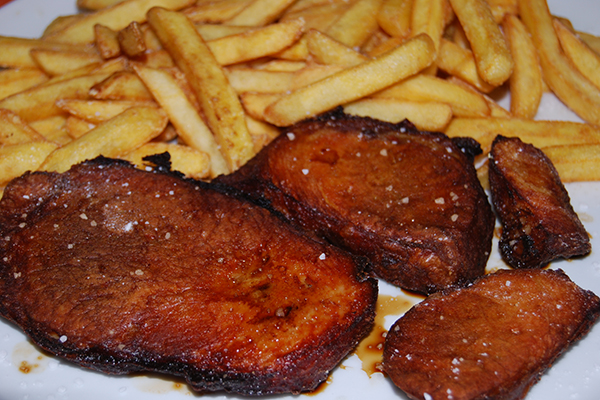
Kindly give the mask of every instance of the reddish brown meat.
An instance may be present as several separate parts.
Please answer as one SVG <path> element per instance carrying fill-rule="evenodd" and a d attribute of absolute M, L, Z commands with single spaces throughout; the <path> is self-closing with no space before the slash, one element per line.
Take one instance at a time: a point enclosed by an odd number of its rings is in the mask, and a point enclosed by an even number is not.
<path fill-rule="evenodd" d="M 560 354 L 587 332 L 600 314 L 600 299 L 591 292 L 581 289 L 561 271 L 532 269 L 528 270 L 504 270 L 485 276 L 469 287 L 436 293 L 411 309 L 390 328 L 385 340 L 383 367 L 394 383 L 412 399 L 495 400 L 514 400 L 524 398 L 529 389 Z"/>
<path fill-rule="evenodd" d="M 76 166 L 64 174 L 32 173 L 15 180 L 6 189 L 0 207 L 0 314 L 19 325 L 42 348 L 85 367 L 116 374 L 134 371 L 155 371 L 184 376 L 195 390 L 223 390 L 252 395 L 313 390 L 371 328 L 377 294 L 376 281 L 361 278 L 361 265 L 357 259 L 334 247 L 306 238 L 264 209 L 211 190 L 210 186 L 162 172 L 141 172 L 121 162 L 99 159 Z"/>
<path fill-rule="evenodd" d="M 284 130 L 283 134 L 235 173 L 219 178 L 219 182 L 238 188 L 255 200 L 278 211 L 289 220 L 343 248 L 371 259 L 375 275 L 408 290 L 429 293 L 482 276 L 490 252 L 494 218 L 486 196 L 478 180 L 470 157 L 464 154 L 458 146 L 443 134 L 417 131 L 411 123 L 391 124 L 366 118 L 350 117 L 338 112 L 302 122 Z"/>
<path fill-rule="evenodd" d="M 518 138 L 508 138 L 499 135 L 494 141 L 490 155 L 489 178 L 493 203 L 503 227 L 499 245 L 501 256 L 514 268 L 528 268 L 543 267 L 553 260 L 587 254 L 592 250 L 587 232 L 570 204 L 570 199 L 555 168 L 542 151 L 529 144 L 524 143 Z"/>

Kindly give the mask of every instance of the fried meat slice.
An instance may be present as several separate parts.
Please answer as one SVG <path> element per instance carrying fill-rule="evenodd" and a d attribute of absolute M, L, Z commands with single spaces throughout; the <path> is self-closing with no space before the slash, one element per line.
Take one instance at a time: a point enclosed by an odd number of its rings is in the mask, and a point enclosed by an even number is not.
<path fill-rule="evenodd" d="M 212 190 L 208 184 L 183 179 L 170 172 L 144 172 L 117 160 L 97 159 L 72 167 L 67 173 L 28 173 L 6 187 L 0 206 L 0 314 L 20 326 L 40 347 L 70 361 L 95 370 L 116 374 L 138 371 L 153 371 L 182 376 L 198 391 L 224 390 L 247 395 L 309 391 L 314 389 L 372 327 L 378 283 L 362 274 L 363 263 L 349 253 L 306 237 L 261 207 Z"/>
<path fill-rule="evenodd" d="M 371 259 L 375 276 L 409 290 L 424 293 L 434 292 L 448 286 L 469 281 L 483 274 L 491 248 L 494 218 L 486 196 L 477 178 L 471 157 L 463 153 L 453 141 L 441 133 L 420 132 L 407 121 L 395 124 L 333 112 L 286 128 L 281 135 L 244 166 L 234 173 L 217 179 L 219 183 L 229 185 L 241 190 L 256 201 L 275 210 L 292 222 L 340 247 Z"/>
<path fill-rule="evenodd" d="M 495 400 L 523 399 L 530 388 L 557 357 L 591 328 L 600 314 L 600 300 L 594 293 L 582 289 L 570 280 L 562 271 L 535 269 L 516 270 L 502 270 L 481 278 L 469 287 L 452 289 L 434 294 L 412 308 L 389 329 L 384 346 L 383 368 L 395 384 L 412 399 Z"/>
<path fill-rule="evenodd" d="M 493 204 L 502 224 L 502 233 L 499 244 L 500 253 L 510 266 L 517 268 L 533 268 L 542 267 L 556 259 L 584 255 L 591 251 L 589 236 L 570 203 L 570 198 L 554 166 L 541 150 L 516 138 L 497 136 L 493 142 L 489 165 L 489 178 Z"/>

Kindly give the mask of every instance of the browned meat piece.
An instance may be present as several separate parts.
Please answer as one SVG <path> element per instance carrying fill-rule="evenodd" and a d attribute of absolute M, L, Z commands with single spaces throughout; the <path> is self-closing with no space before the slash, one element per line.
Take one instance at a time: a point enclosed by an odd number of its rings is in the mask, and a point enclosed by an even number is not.
<path fill-rule="evenodd" d="M 366 118 L 351 117 L 337 112 L 299 123 L 289 128 L 247 164 L 235 173 L 219 178 L 219 182 L 238 188 L 255 200 L 278 211 L 291 221 L 343 248 L 371 259 L 375 274 L 382 279 L 412 291 L 428 293 L 482 276 L 490 252 L 494 218 L 486 196 L 478 180 L 470 157 L 464 154 L 458 146 L 443 134 L 417 131 L 411 123 L 391 124 Z"/>
<path fill-rule="evenodd" d="M 411 309 L 390 328 L 384 346 L 383 368 L 395 384 L 412 399 L 495 400 L 514 400 L 524 398 L 529 389 L 560 354 L 589 330 L 599 316 L 600 300 L 596 295 L 577 286 L 561 271 L 532 269 L 528 270 L 504 270 L 485 276 L 469 287 L 452 289 L 432 295 Z"/>
<path fill-rule="evenodd" d="M 499 136 L 494 140 L 490 154 L 489 177 L 493 203 L 503 227 L 499 245 L 501 255 L 513 268 L 530 268 L 543 267 L 552 260 L 587 254 L 592 250 L 587 232 L 570 204 L 570 199 L 555 168 L 542 151 L 529 144 L 524 143 L 519 139 Z"/>
<path fill-rule="evenodd" d="M 98 159 L 76 166 L 64 174 L 32 173 L 15 180 L 6 189 L 0 207 L 0 314 L 19 325 L 42 348 L 83 366 L 108 373 L 121 374 L 134 371 L 156 371 L 185 377 L 194 389 L 202 391 L 222 390 L 251 395 L 287 392 L 295 393 L 314 389 L 371 328 L 377 294 L 376 280 L 360 278 L 362 265 L 355 257 L 334 247 L 306 238 L 264 209 L 211 190 L 210 186 L 163 172 L 143 172 L 115 160 Z"/>

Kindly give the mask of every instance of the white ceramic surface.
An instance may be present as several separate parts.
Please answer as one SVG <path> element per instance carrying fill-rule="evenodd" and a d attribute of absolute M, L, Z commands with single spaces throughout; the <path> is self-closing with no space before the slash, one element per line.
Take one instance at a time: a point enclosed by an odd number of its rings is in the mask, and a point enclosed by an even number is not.
<path fill-rule="evenodd" d="M 71 400 L 78 399 L 95 400 L 118 399 L 141 400 L 151 399 L 170 400 L 186 399 L 198 397 L 189 391 L 185 384 L 167 377 L 141 375 L 120 377 L 113 377 L 85 370 L 41 352 L 29 342 L 19 329 L 4 320 L 0 320 L 0 400 Z M 597 400 L 600 396 L 600 326 L 597 325 L 584 339 L 567 351 L 530 391 L 526 400 Z M 562 268 L 579 285 L 600 294 L 600 189 L 600 183 L 579 183 L 567 185 L 574 207 L 592 237 L 593 252 L 590 256 L 577 260 L 552 263 L 552 268 Z M 360 359 L 353 354 L 333 373 L 326 386 L 318 394 L 309 396 L 274 396 L 278 399 L 287 399 L 309 397 L 314 399 L 341 400 L 376 398 L 407 400 L 405 396 L 380 374 L 374 374 L 370 377 L 363 371 Z M 55 16 L 76 13 L 75 0 L 16 0 L 0 9 L 0 35 L 36 38 Z M 600 3 L 596 0 L 548 0 L 554 14 L 570 18 L 577 29 L 600 34 Z M 544 99 L 538 118 L 575 120 L 579 119 L 549 94 Z M 505 267 L 497 252 L 497 243 L 494 243 L 494 252 L 488 264 L 488 268 Z M 396 296 L 404 296 L 398 289 L 382 283 L 380 293 Z M 242 399 L 238 396 L 226 396 L 221 393 L 201 396 L 212 399 Z M 391 316 L 385 320 L 388 328 L 396 317 Z M 507 98 L 499 100 L 505 106 Z"/>

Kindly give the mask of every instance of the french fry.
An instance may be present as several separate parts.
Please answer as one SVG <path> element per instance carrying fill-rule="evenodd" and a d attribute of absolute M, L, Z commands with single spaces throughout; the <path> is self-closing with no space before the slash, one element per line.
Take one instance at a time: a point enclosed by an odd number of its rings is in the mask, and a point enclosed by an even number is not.
<path fill-rule="evenodd" d="M 73 23 L 84 16 L 80 14 L 74 14 L 72 15 L 60 16 L 54 19 L 44 30 L 41 37 L 43 40 L 47 36 L 55 32 L 63 29 L 67 26 Z"/>
<path fill-rule="evenodd" d="M 591 49 L 559 20 L 555 18 L 554 23 L 555 29 L 563 50 L 566 55 L 584 77 L 591 81 L 596 87 L 600 88 L 600 56 Z"/>
<path fill-rule="evenodd" d="M 6 98 L 0 101 L 0 108 L 8 109 L 13 111 L 26 121 L 33 121 L 61 114 L 63 111 L 59 108 L 55 104 L 58 99 L 65 98 L 86 98 L 91 87 L 97 83 L 107 78 L 107 74 L 94 74 L 77 77 L 53 83 L 47 83 L 33 87 L 22 92 L 17 93 Z"/>
<path fill-rule="evenodd" d="M 511 55 L 505 40 L 498 25 L 495 21 L 492 15 L 489 7 L 485 0 L 450 0 L 455 13 L 459 20 L 462 26 L 471 46 L 479 73 L 483 80 L 494 86 L 498 86 L 505 82 L 511 75 L 513 67 L 513 63 Z"/>
<path fill-rule="evenodd" d="M 521 18 L 531 35 L 534 44 L 537 50 L 545 81 L 557 97 L 583 119 L 594 124 L 600 124 L 600 90 L 581 74 L 570 62 L 562 52 L 558 38 L 554 29 L 553 19 L 544 0 L 531 0 L 527 1 L 519 1 L 519 9 Z"/>
<path fill-rule="evenodd" d="M 515 16 L 518 15 L 518 0 L 486 0 L 489 6 L 495 21 L 499 24 L 503 21 L 506 16 L 511 15 Z"/>
<path fill-rule="evenodd" d="M 73 45 L 61 43 L 56 43 L 38 39 L 29 39 L 0 36 L 0 47 L 2 50 L 0 53 L 0 67 L 9 68 L 38 68 L 38 66 L 30 54 L 33 49 L 44 49 L 49 50 L 83 52 L 88 51 L 95 52 L 90 46 L 84 45 Z"/>
<path fill-rule="evenodd" d="M 210 157 L 210 175 L 212 179 L 221 174 L 227 174 L 229 170 L 228 166 L 218 147 L 216 140 L 211 132 L 187 98 L 185 94 L 170 74 L 164 71 L 141 66 L 134 66 L 135 71 L 150 90 L 157 101 L 168 115 L 171 122 L 176 128 L 182 140 L 191 147 L 206 154 Z"/>
<path fill-rule="evenodd" d="M 333 2 L 323 2 L 313 7 L 309 7 L 293 12 L 286 13 L 281 19 L 283 21 L 290 19 L 295 19 L 302 18 L 305 22 L 305 29 L 316 29 L 322 32 L 326 32 L 328 28 L 332 26 L 348 9 L 351 5 L 347 2 L 343 1 L 335 1 Z"/>
<path fill-rule="evenodd" d="M 275 59 L 253 66 L 254 68 L 266 71 L 291 72 L 295 72 L 307 67 L 307 62 L 303 61 L 299 61 L 283 60 Z"/>
<path fill-rule="evenodd" d="M 89 122 L 77 117 L 73 116 L 69 116 L 66 120 L 64 127 L 67 133 L 72 139 L 76 139 L 84 135 L 92 129 L 95 128 L 95 124 Z"/>
<path fill-rule="evenodd" d="M 121 53 L 121 49 L 118 38 L 118 33 L 110 28 L 100 24 L 96 24 L 94 27 L 94 31 L 95 45 L 103 59 L 108 59 L 113 58 L 119 56 Z"/>
<path fill-rule="evenodd" d="M 142 159 L 151 155 L 160 154 L 166 152 L 170 153 L 171 169 L 182 173 L 187 177 L 195 179 L 205 179 L 209 177 L 210 159 L 207 154 L 187 146 L 169 143 L 150 142 L 143 145 L 137 149 L 121 157 L 122 158 L 141 168 L 150 163 Z"/>
<path fill-rule="evenodd" d="M 90 88 L 89 95 L 93 98 L 99 100 L 122 100 L 145 101 L 152 101 L 153 97 L 146 87 L 136 74 L 125 71 L 121 71 L 113 74 Z"/>
<path fill-rule="evenodd" d="M 283 50 L 289 47 L 300 38 L 303 32 L 304 24 L 302 20 L 291 20 L 238 34 L 225 37 L 207 42 L 208 47 L 213 54 L 217 62 L 222 65 L 228 65 L 256 59 L 274 54 Z"/>
<path fill-rule="evenodd" d="M 440 41 L 445 27 L 444 0 L 413 0 L 412 4 L 411 25 L 411 35 L 415 36 L 422 33 L 427 34 L 433 41 L 437 52 L 440 46 Z"/>
<path fill-rule="evenodd" d="M 383 0 L 358 0 L 351 5 L 349 9 L 327 29 L 326 33 L 333 38 L 350 47 L 356 47 L 361 45 L 378 29 L 377 20 L 377 12 Z"/>
<path fill-rule="evenodd" d="M 589 124 L 566 121 L 542 121 L 512 118 L 454 118 L 450 123 L 445 132 L 449 137 L 468 136 L 472 137 L 480 143 L 485 154 L 490 151 L 492 142 L 497 135 L 502 135 L 508 137 L 518 137 L 525 142 L 540 148 L 558 145 L 577 144 L 589 144 L 600 143 L 600 128 Z"/>
<path fill-rule="evenodd" d="M 46 140 L 53 141 L 60 144 L 66 143 L 70 141 L 70 137 L 65 137 L 62 141 L 63 135 L 55 133 L 64 128 L 66 123 L 67 115 L 58 115 L 44 119 L 29 122 L 29 126 L 45 138 Z M 68 136 L 65 131 L 65 135 Z M 55 139 L 60 138 L 57 140 Z"/>
<path fill-rule="evenodd" d="M 402 45 L 391 51 L 377 58 L 339 72 L 305 87 L 299 89 L 279 99 L 265 110 L 265 116 L 267 121 L 277 126 L 286 126 L 303 119 L 331 109 L 339 105 L 347 103 L 376 92 L 420 71 L 430 65 L 435 57 L 435 51 L 432 40 L 426 35 L 420 35 L 407 41 Z"/>
<path fill-rule="evenodd" d="M 544 147 L 541 149 L 550 159 L 557 170 L 562 181 L 564 182 L 587 181 L 600 181 L 600 168 L 597 167 L 600 165 L 600 143 L 594 144 L 572 144 Z"/>
<path fill-rule="evenodd" d="M 268 123 L 253 118 L 247 115 L 246 118 L 246 122 L 250 133 L 252 137 L 255 152 L 258 153 L 262 148 L 268 144 L 280 134 L 279 129 Z"/>
<path fill-rule="evenodd" d="M 432 76 L 420 74 L 405 80 L 373 95 L 373 97 L 380 98 L 394 98 L 402 100 L 443 102 L 451 106 L 454 116 L 463 117 L 481 117 L 490 115 L 490 109 L 488 103 L 482 95 L 453 82 Z"/>
<path fill-rule="evenodd" d="M 201 23 L 205 24 L 212 23 L 212 24 L 223 23 L 228 20 L 229 20 L 239 13 L 254 0 L 222 0 L 202 4 L 199 3 L 186 8 L 183 12 L 190 20 L 196 23 Z"/>
<path fill-rule="evenodd" d="M 0 108 L 0 146 L 20 144 L 24 143 L 44 140 L 43 136 L 42 136 L 21 119 L 17 114 L 9 110 Z"/>
<path fill-rule="evenodd" d="M 246 26 L 264 26 L 278 19 L 288 6 L 296 0 L 256 0 L 246 7 L 238 14 L 228 21 L 226 22 L 231 25 Z"/>
<path fill-rule="evenodd" d="M 236 93 L 230 85 L 221 67 L 217 62 L 208 47 L 197 32 L 193 24 L 182 14 L 160 8 L 152 8 L 148 14 L 148 21 L 165 48 L 170 53 L 178 67 L 182 70 L 201 104 L 202 110 L 228 164 L 229 170 L 236 170 L 254 155 L 252 141 L 245 124 L 244 112 Z"/>
<path fill-rule="evenodd" d="M 98 124 L 112 118 L 126 110 L 133 107 L 148 106 L 157 106 L 155 102 L 147 101 L 115 100 L 103 100 L 61 99 L 56 102 L 57 106 L 66 112 L 74 116 L 94 124 Z"/>
<path fill-rule="evenodd" d="M 278 53 L 271 55 L 274 57 L 285 60 L 300 61 L 305 61 L 309 58 L 309 53 L 306 38 L 303 36 L 295 43 L 290 47 Z"/>
<path fill-rule="evenodd" d="M 125 55 L 131 58 L 134 58 L 139 56 L 146 52 L 147 48 L 141 26 L 137 21 L 134 21 L 119 31 L 117 35 L 120 47 Z"/>
<path fill-rule="evenodd" d="M 36 171 L 49 154 L 57 148 L 57 144 L 47 141 L 32 142 L 3 146 L 0 147 L 0 186 L 4 186 L 11 180 L 23 174 L 28 171 Z"/>
<path fill-rule="evenodd" d="M 123 2 L 125 0 L 77 0 L 77 4 L 78 8 L 82 9 L 91 10 L 95 10 L 95 11 L 110 7 L 116 4 Z"/>
<path fill-rule="evenodd" d="M 414 124 L 419 130 L 434 131 L 441 131 L 447 126 L 452 117 L 452 110 L 450 106 L 444 103 L 404 101 L 392 99 L 385 99 L 365 99 L 350 103 L 343 106 L 344 112 L 352 115 L 365 116 L 393 123 L 397 123 L 407 119 Z"/>
<path fill-rule="evenodd" d="M 133 21 L 142 22 L 146 20 L 146 12 L 153 7 L 162 7 L 168 9 L 180 9 L 192 5 L 196 0 L 126 0 L 112 6 L 87 15 L 77 20 L 63 29 L 46 36 L 47 40 L 52 42 L 71 43 L 92 43 L 94 40 L 94 25 L 99 24 L 104 25 L 116 31 L 123 29 Z"/>
<path fill-rule="evenodd" d="M 13 94 L 20 92 L 47 81 L 48 77 L 44 72 L 38 69 L 30 68 L 32 69 L 12 69 L 0 70 L 0 100 L 5 98 Z"/>
<path fill-rule="evenodd" d="M 577 31 L 577 34 L 581 40 L 583 40 L 596 54 L 600 54 L 600 37 L 595 35 L 590 34 L 586 32 Z"/>
<path fill-rule="evenodd" d="M 317 62 L 321 64 L 328 64 L 348 66 L 354 66 L 368 60 L 368 58 L 359 52 L 339 42 L 325 34 L 312 28 L 306 35 L 308 50 Z"/>
<path fill-rule="evenodd" d="M 195 24 L 196 29 L 205 41 L 209 41 L 233 35 L 235 35 L 247 32 L 255 28 L 254 27 L 240 26 L 236 26 L 216 24 L 202 24 L 198 23 L 200 24 Z"/>
<path fill-rule="evenodd" d="M 114 118 L 103 123 L 79 138 L 53 151 L 45 160 L 39 168 L 44 171 L 50 171 L 63 172 L 69 169 L 74 164 L 102 155 L 106 157 L 118 157 L 132 151 L 160 134 L 167 124 L 168 119 L 163 111 L 155 107 L 136 107 L 127 110 Z"/>
<path fill-rule="evenodd" d="M 526 28 L 516 15 L 507 15 L 502 25 L 505 33 L 514 62 L 514 69 L 509 81 L 510 85 L 511 103 L 511 112 L 515 117 L 524 118 L 534 118 L 537 112 L 543 94 L 541 68 L 538 61 L 535 48 Z"/>
<path fill-rule="evenodd" d="M 244 92 L 240 94 L 241 101 L 244 108 L 247 114 L 253 118 L 260 120 L 265 120 L 264 112 L 268 106 L 283 96 L 282 94 L 274 93 Z"/>
<path fill-rule="evenodd" d="M 89 52 L 76 52 L 47 49 L 32 49 L 30 54 L 37 64 L 44 72 L 50 76 L 55 76 L 64 74 L 78 69 L 82 67 L 98 63 L 102 61 L 102 58 L 97 54 Z"/>
<path fill-rule="evenodd" d="M 488 93 L 494 89 L 494 87 L 482 79 L 478 72 L 472 51 L 464 48 L 446 39 L 442 38 L 440 41 L 440 45 L 438 53 L 438 57 L 436 61 L 439 68 L 449 74 L 465 81 L 484 93 Z"/>
<path fill-rule="evenodd" d="M 412 4 L 414 0 L 385 0 L 378 10 L 377 19 L 378 24 L 385 32 L 394 37 L 406 38 L 410 35 L 411 29 Z"/>

